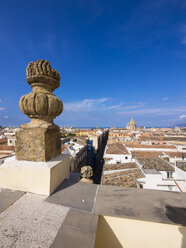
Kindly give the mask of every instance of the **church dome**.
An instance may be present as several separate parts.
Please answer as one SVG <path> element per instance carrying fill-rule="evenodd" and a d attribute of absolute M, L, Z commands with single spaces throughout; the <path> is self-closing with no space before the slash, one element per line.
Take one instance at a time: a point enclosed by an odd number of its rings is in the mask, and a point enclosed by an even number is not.
<path fill-rule="evenodd" d="M 133 117 L 132 118 L 130 122 L 130 126 L 132 126 L 136 127 L 136 123 Z"/>

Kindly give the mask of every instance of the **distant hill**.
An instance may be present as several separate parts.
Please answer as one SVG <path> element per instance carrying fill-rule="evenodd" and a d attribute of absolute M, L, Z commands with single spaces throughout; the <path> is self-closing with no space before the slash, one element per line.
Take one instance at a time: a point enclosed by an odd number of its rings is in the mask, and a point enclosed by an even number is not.
<path fill-rule="evenodd" d="M 174 125 L 181 128 L 186 127 L 186 123 L 179 123 L 181 124 L 178 124 Z"/>

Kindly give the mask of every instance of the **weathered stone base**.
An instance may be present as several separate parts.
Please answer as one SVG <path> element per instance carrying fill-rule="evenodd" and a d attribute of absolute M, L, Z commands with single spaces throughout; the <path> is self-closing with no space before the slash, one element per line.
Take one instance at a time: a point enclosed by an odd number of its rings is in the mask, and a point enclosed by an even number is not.
<path fill-rule="evenodd" d="M 19 131 L 16 134 L 16 148 L 15 146 L 16 158 L 17 160 L 36 161 L 48 161 L 53 158 L 61 154 L 61 139 L 60 130 L 58 126 L 54 125 L 50 125 L 49 127 L 27 127 L 21 126 Z"/>
<path fill-rule="evenodd" d="M 89 183 L 93 183 L 93 180 L 92 179 L 82 178 L 79 180 L 82 182 Z"/>
<path fill-rule="evenodd" d="M 7 161 L 0 166 L 0 188 L 5 188 L 15 190 L 19 190 L 39 194 L 45 195 L 49 195 L 61 184 L 63 180 L 69 178 L 69 170 L 70 164 L 69 166 L 70 161 L 68 155 L 61 154 L 61 155 L 52 160 L 45 162 L 39 162 L 19 161 L 15 159 L 10 161 Z"/>

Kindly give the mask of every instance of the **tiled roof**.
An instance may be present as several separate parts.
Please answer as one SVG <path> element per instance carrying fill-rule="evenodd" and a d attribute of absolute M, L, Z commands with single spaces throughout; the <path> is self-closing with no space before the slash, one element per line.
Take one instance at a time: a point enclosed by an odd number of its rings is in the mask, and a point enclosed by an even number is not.
<path fill-rule="evenodd" d="M 104 171 L 112 170 L 127 169 L 133 168 L 137 168 L 136 164 L 134 163 L 123 163 L 119 164 L 105 164 L 104 167 Z"/>
<path fill-rule="evenodd" d="M 134 169 L 132 170 L 124 171 L 120 172 L 116 172 L 111 174 L 105 175 L 103 175 L 102 180 L 102 184 L 107 185 L 112 185 L 124 187 L 139 187 L 139 185 L 137 181 L 138 178 L 143 178 L 145 177 L 143 173 L 142 173 L 140 169 Z"/>
<path fill-rule="evenodd" d="M 150 140 L 150 136 L 148 135 L 142 135 L 144 136 L 141 136 L 138 138 L 142 141 Z"/>
<path fill-rule="evenodd" d="M 168 163 L 169 162 L 160 158 L 137 158 L 137 159 L 142 166 L 143 169 L 154 169 L 158 171 L 174 171 L 174 168 Z"/>
<path fill-rule="evenodd" d="M 15 146 L 1 145 L 0 146 L 0 151 L 8 150 L 9 151 L 14 151 L 15 150 Z"/>
<path fill-rule="evenodd" d="M 165 137 L 165 140 L 170 141 L 186 141 L 186 137 L 182 137 L 176 136 L 178 137 Z"/>
<path fill-rule="evenodd" d="M 126 147 L 133 148 L 160 148 L 164 149 L 162 148 L 167 149 L 175 149 L 177 148 L 173 145 L 146 145 L 140 144 L 136 142 L 126 142 L 124 143 Z"/>
<path fill-rule="evenodd" d="M 158 156 L 163 155 L 163 153 L 158 151 L 133 151 L 135 152 L 130 152 L 132 153 L 132 157 L 135 158 L 139 157 L 146 158 L 151 158 L 160 157 Z"/>
<path fill-rule="evenodd" d="M 3 138 L 1 139 L 0 140 L 0 144 L 7 144 L 7 138 Z"/>
<path fill-rule="evenodd" d="M 137 181 L 138 178 L 142 178 L 146 177 L 144 175 L 135 163 L 124 163 L 122 164 L 105 164 L 103 169 L 102 184 L 108 185 L 112 185 L 126 187 L 139 187 L 139 185 Z"/>
<path fill-rule="evenodd" d="M 113 144 L 109 144 L 107 145 L 107 149 L 106 153 L 109 154 L 129 154 L 127 150 L 124 146 L 123 144 L 119 143 L 111 143 Z"/>
<path fill-rule="evenodd" d="M 182 158 L 182 154 L 183 154 L 185 159 L 186 157 L 186 153 L 184 152 L 165 152 L 166 155 L 172 158 L 178 157 L 176 158 Z"/>

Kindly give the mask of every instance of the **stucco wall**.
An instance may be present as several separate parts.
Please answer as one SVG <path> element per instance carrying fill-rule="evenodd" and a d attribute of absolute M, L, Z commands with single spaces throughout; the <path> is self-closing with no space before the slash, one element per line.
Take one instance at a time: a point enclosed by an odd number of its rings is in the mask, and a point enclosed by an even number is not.
<path fill-rule="evenodd" d="M 115 217 L 105 216 L 101 216 L 99 217 L 95 248 L 123 248 L 121 247 L 130 248 L 156 248 L 160 247 L 167 248 L 182 248 L 186 247 L 186 227 L 175 225 L 157 223 L 153 222 L 141 221 L 129 219 Z"/>

